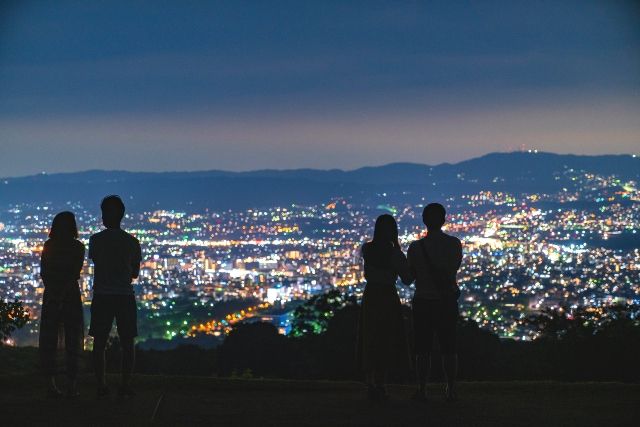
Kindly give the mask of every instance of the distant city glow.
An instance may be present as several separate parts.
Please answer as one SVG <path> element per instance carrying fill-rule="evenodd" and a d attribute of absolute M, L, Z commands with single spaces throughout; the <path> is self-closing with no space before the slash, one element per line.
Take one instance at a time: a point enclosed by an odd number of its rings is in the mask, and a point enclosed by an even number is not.
<path fill-rule="evenodd" d="M 360 247 L 371 236 L 373 221 L 380 212 L 394 211 L 400 227 L 400 242 L 405 247 L 425 232 L 419 218 L 424 199 L 418 195 L 414 204 L 388 205 L 382 193 L 372 207 L 353 204 L 347 199 L 330 200 L 318 206 L 291 206 L 203 213 L 161 210 L 129 214 L 123 224 L 143 243 L 144 259 L 135 288 L 139 303 L 140 339 L 192 339 L 204 335 L 223 337 L 240 321 L 269 321 L 286 335 L 294 309 L 315 295 L 336 289 L 361 298 L 364 284 Z M 596 313 L 601 307 L 617 303 L 640 303 L 640 254 L 637 231 L 640 227 L 640 192 L 637 181 L 622 182 L 619 178 L 566 169 L 563 173 L 576 187 L 551 194 L 541 193 L 511 194 L 504 192 L 481 191 L 445 200 L 450 212 L 445 229 L 463 240 L 464 260 L 458 278 L 462 289 L 461 314 L 501 337 L 522 340 L 536 339 L 539 332 L 526 322 L 528 316 L 546 308 L 567 310 L 567 317 L 576 307 L 588 307 Z M 20 204 L 0 213 L 0 299 L 22 299 L 34 320 L 13 337 L 18 345 L 37 343 L 39 309 L 43 291 L 39 275 L 39 256 L 53 216 L 60 207 Z M 98 221 L 86 207 L 71 203 L 63 208 L 76 211 L 82 241 L 101 228 Z M 86 309 L 90 302 L 93 266 L 86 261 L 80 283 Z M 409 304 L 414 287 L 397 284 L 402 303 Z"/>

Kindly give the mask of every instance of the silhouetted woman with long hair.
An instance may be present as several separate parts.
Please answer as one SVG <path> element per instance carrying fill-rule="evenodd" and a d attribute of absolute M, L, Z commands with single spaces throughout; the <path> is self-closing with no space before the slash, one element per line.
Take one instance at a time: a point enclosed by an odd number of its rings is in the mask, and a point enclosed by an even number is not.
<path fill-rule="evenodd" d="M 64 335 L 66 366 L 66 374 L 68 378 L 67 396 L 74 397 L 78 394 L 76 380 L 79 355 L 82 349 L 84 326 L 81 296 L 78 281 L 84 260 L 85 246 L 79 241 L 75 216 L 70 212 L 61 212 L 54 217 L 49 235 L 49 239 L 45 242 L 41 257 L 41 275 L 44 285 L 44 291 L 41 315 L 39 347 L 42 368 L 47 379 L 47 394 L 51 397 L 58 397 L 62 395 L 56 384 L 56 352 L 60 332 Z"/>
<path fill-rule="evenodd" d="M 409 366 L 410 360 L 402 316 L 401 305 L 396 286 L 398 275 L 405 284 L 411 284 L 412 278 L 405 254 L 401 250 L 398 240 L 398 228 L 395 220 L 390 214 L 380 215 L 376 220 L 373 239 L 363 245 L 362 252 L 366 284 L 363 296 L 358 337 L 358 354 L 361 366 L 366 375 L 369 399 L 378 400 L 387 398 L 385 384 L 388 371 L 392 368 Z"/>

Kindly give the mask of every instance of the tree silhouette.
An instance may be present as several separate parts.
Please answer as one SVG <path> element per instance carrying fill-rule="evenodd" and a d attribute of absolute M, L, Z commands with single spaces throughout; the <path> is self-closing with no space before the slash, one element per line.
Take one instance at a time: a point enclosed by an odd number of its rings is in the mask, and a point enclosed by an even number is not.
<path fill-rule="evenodd" d="M 617 305 L 605 307 L 584 307 L 573 309 L 563 308 L 556 310 L 548 310 L 541 314 L 531 318 L 530 322 L 537 326 L 541 336 L 531 344 L 537 353 L 536 358 L 546 376 L 563 380 L 577 380 L 587 378 L 591 380 L 613 380 L 636 381 L 640 379 L 640 372 L 635 367 L 637 363 L 637 356 L 640 352 L 640 305 Z"/>
<path fill-rule="evenodd" d="M 288 360 L 293 357 L 285 337 L 278 334 L 277 328 L 273 324 L 262 322 L 244 322 L 236 325 L 219 348 L 219 360 L 218 371 L 220 375 L 227 376 L 233 374 L 246 377 L 248 372 L 259 376 L 275 376 L 286 377 L 288 370 Z"/>
<path fill-rule="evenodd" d="M 29 314 L 25 309 L 20 301 L 16 300 L 13 302 L 5 302 L 0 299 L 0 344 L 4 343 L 16 329 L 23 327 L 29 319 Z"/>
<path fill-rule="evenodd" d="M 540 314 L 529 317 L 528 322 L 536 326 L 541 338 L 549 340 L 577 339 L 590 337 L 598 334 L 607 333 L 611 331 L 624 331 L 626 336 L 640 328 L 640 305 L 614 305 L 602 307 L 581 307 L 574 309 L 563 307 L 556 309 L 547 309 Z"/>
<path fill-rule="evenodd" d="M 291 336 L 295 337 L 299 337 L 311 334 L 320 334 L 326 331 L 330 321 L 337 311 L 348 305 L 356 305 L 356 301 L 354 296 L 348 296 L 337 290 L 332 290 L 327 293 L 315 296 L 296 309 L 293 315 L 292 323 Z"/>

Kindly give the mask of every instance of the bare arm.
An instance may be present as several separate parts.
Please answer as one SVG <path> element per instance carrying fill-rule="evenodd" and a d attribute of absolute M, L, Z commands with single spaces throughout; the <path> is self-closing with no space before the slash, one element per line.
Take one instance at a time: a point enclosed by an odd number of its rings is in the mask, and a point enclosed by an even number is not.
<path fill-rule="evenodd" d="M 414 243 L 412 243 L 407 251 L 407 260 L 409 267 L 410 272 L 412 277 L 414 281 L 417 279 L 417 274 L 415 256 L 415 252 L 414 247 Z"/>
<path fill-rule="evenodd" d="M 134 279 L 138 278 L 140 270 L 140 264 L 142 260 L 141 249 L 139 242 L 136 239 L 135 246 L 135 251 L 132 264 L 132 278 Z"/>
<path fill-rule="evenodd" d="M 404 253 L 398 248 L 394 252 L 394 266 L 400 277 L 402 282 L 406 285 L 408 285 L 412 283 L 415 277 L 412 271 L 409 263 Z"/>
<path fill-rule="evenodd" d="M 458 240 L 457 256 L 456 271 L 460 268 L 462 261 L 463 254 L 462 253 L 462 245 L 460 241 Z"/>
<path fill-rule="evenodd" d="M 89 240 L 89 244 L 88 257 L 89 259 L 94 260 L 94 251 L 95 253 L 94 246 L 94 238 L 92 235 Z"/>
<path fill-rule="evenodd" d="M 74 261 L 73 270 L 74 274 L 76 274 L 75 278 L 76 280 L 80 278 L 80 274 L 84 264 L 85 248 L 84 246 L 81 242 L 78 246 L 78 249 L 76 257 Z"/>

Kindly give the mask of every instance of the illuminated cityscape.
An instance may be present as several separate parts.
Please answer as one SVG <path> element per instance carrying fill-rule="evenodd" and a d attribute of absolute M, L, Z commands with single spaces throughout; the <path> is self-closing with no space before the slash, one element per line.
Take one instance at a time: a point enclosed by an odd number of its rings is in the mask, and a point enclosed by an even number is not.
<path fill-rule="evenodd" d="M 374 218 L 383 211 L 392 212 L 398 220 L 404 249 L 424 231 L 419 218 L 425 198 L 417 196 L 414 204 L 396 205 L 387 201 L 391 194 L 378 194 L 379 203 L 375 207 L 352 203 L 348 198 L 338 198 L 316 206 L 295 205 L 256 209 L 193 212 L 161 210 L 128 214 L 124 226 L 141 241 L 144 257 L 139 280 L 134 284 L 139 303 L 140 340 L 196 339 L 205 335 L 222 339 L 236 322 L 250 318 L 274 323 L 282 334 L 289 333 L 291 316 L 296 307 L 313 296 L 336 288 L 360 298 L 364 284 L 359 248 L 370 237 Z M 636 182 L 623 182 L 614 177 L 567 171 L 577 190 L 546 194 L 529 193 L 520 195 L 487 191 L 447 198 L 449 213 L 447 231 L 463 239 L 465 257 L 458 278 L 463 292 L 461 300 L 462 314 L 502 337 L 528 341 L 538 334 L 526 321 L 528 316 L 545 308 L 601 307 L 612 303 L 640 303 L 640 193 Z M 54 213 L 64 209 L 75 211 L 83 243 L 100 228 L 99 219 L 86 207 L 71 203 L 61 206 L 23 204 L 11 206 L 0 216 L 0 297 L 6 300 L 20 299 L 26 304 L 34 320 L 14 337 L 18 345 L 36 344 L 39 308 L 43 290 L 39 275 L 39 255 Z M 85 262 L 81 284 L 86 311 L 91 301 L 92 266 Z M 413 289 L 398 283 L 402 303 L 409 304 Z"/>
<path fill-rule="evenodd" d="M 0 387 L 1 425 L 342 426 L 638 426 L 640 406 L 640 0 L 515 2 L 511 1 L 22 1 L 0 1 Z"/>

